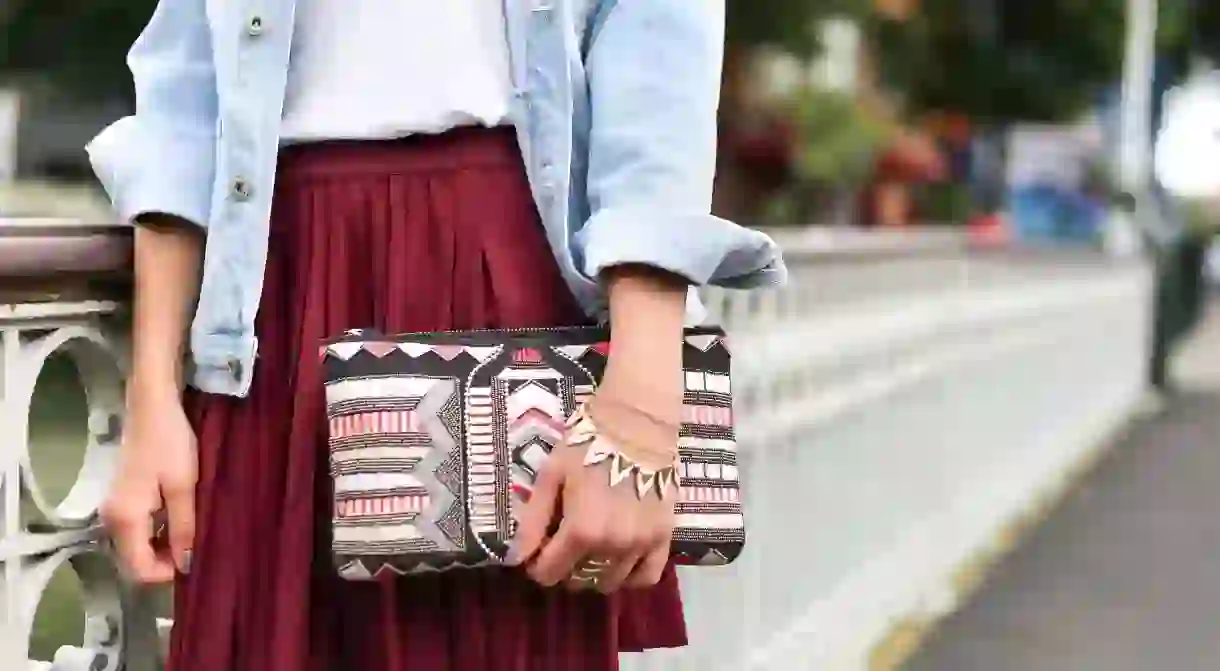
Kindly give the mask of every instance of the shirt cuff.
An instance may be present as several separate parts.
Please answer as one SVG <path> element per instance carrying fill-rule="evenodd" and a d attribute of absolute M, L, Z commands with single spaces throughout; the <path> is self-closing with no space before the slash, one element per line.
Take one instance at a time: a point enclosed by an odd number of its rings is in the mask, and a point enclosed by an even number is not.
<path fill-rule="evenodd" d="M 714 285 L 735 288 L 751 288 L 786 283 L 787 271 L 778 245 L 767 235 L 709 214 L 676 213 L 634 208 L 600 210 L 576 236 L 582 273 L 594 280 L 607 268 L 624 264 L 642 264 L 675 273 L 697 286 Z"/>
<path fill-rule="evenodd" d="M 175 216 L 205 228 L 209 219 L 215 169 L 215 135 L 153 127 L 136 117 L 127 117 L 106 128 L 86 147 L 93 169 L 122 221 L 133 222 L 140 214 L 161 213 Z"/>

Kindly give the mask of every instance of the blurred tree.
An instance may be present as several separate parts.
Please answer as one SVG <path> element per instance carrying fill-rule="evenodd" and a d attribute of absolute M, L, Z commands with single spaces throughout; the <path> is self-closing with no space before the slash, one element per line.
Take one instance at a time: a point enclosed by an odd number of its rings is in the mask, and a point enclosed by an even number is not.
<path fill-rule="evenodd" d="M 157 0 L 8 0 L 0 14 L 0 71 L 10 76 L 35 75 L 49 77 L 83 97 L 111 97 L 130 94 L 130 76 L 125 67 L 124 55 L 150 15 Z"/>
<path fill-rule="evenodd" d="M 1220 3 L 1213 0 L 1192 0 L 1188 4 L 1193 5 L 1193 14 L 1191 22 L 1190 37 L 1187 41 L 1188 51 L 1196 55 L 1204 57 L 1220 66 Z"/>
<path fill-rule="evenodd" d="M 35 72 L 47 74 L 84 94 L 110 94 L 128 81 L 122 57 L 153 11 L 156 0 L 9 0 L 0 4 L 0 72 Z M 818 18 L 832 14 L 860 16 L 871 6 L 873 0 L 727 0 L 729 47 L 767 45 L 806 54 L 816 47 L 815 23 Z"/>
<path fill-rule="evenodd" d="M 864 17 L 873 5 L 873 0 L 727 0 L 726 10 L 727 14 L 726 38 L 730 48 L 744 46 L 748 47 L 765 45 L 779 48 L 799 54 L 808 54 L 817 48 L 817 33 L 815 29 L 818 20 L 829 16 Z"/>
<path fill-rule="evenodd" d="M 913 112 L 947 109 L 961 112 L 981 120 L 1002 121 L 1012 119 L 1057 121 L 1077 113 L 1093 101 L 1102 88 L 1113 84 L 1120 75 L 1125 37 L 1125 0 L 923 0 L 920 11 L 902 21 L 875 15 L 868 24 L 877 59 L 879 73 L 887 86 L 903 92 Z M 1190 3 L 1161 0 L 1158 36 L 1163 49 L 1183 43 L 1189 33 Z"/>

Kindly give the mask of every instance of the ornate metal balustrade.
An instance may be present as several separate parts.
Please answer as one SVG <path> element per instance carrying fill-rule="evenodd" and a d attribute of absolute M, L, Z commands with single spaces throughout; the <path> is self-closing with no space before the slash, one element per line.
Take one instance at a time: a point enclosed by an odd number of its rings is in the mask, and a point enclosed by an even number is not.
<path fill-rule="evenodd" d="M 129 228 L 116 226 L 84 226 L 72 220 L 0 220 L 0 502 L 0 563 L 4 574 L 0 589 L 0 666 L 6 669 L 61 669 L 65 671 L 136 671 L 156 668 L 156 624 L 145 595 L 126 589 L 96 525 L 96 513 L 115 465 L 122 420 L 125 346 L 123 306 L 131 251 Z M 53 467 L 61 478 L 68 464 L 80 463 L 73 482 L 59 501 L 50 495 L 35 468 L 30 417 L 44 369 L 57 357 L 66 357 L 74 367 L 86 400 L 84 444 L 55 450 Z M 80 584 L 84 639 L 58 648 L 51 662 L 31 660 L 29 646 L 40 604 L 57 574 L 70 570 Z M 63 399 L 38 399 L 56 409 Z"/>

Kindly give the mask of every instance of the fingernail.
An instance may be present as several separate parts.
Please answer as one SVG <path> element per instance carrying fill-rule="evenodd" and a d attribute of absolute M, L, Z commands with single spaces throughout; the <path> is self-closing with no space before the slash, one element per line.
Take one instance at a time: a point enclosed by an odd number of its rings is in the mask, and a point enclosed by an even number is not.
<path fill-rule="evenodd" d="M 511 488 L 514 493 L 518 496 L 523 503 L 528 503 L 532 495 L 532 490 L 528 487 L 521 484 L 513 484 Z"/>
<path fill-rule="evenodd" d="M 193 550 L 187 550 L 182 553 L 180 565 L 180 572 L 185 575 L 190 575 L 193 559 Z"/>

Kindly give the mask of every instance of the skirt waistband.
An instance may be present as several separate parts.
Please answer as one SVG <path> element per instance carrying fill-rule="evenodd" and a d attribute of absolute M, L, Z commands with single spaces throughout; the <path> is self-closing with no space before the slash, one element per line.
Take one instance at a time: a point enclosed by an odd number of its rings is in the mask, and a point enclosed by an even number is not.
<path fill-rule="evenodd" d="M 277 180 L 286 180 L 325 177 L 413 173 L 423 171 L 442 171 L 475 167 L 521 167 L 522 160 L 515 132 L 511 126 L 491 127 L 465 127 L 453 129 L 437 135 L 418 135 L 386 140 L 328 141 L 287 146 L 280 150 L 277 169 Z"/>

